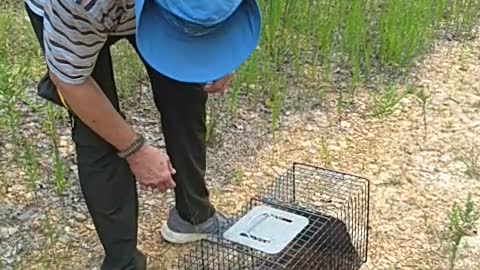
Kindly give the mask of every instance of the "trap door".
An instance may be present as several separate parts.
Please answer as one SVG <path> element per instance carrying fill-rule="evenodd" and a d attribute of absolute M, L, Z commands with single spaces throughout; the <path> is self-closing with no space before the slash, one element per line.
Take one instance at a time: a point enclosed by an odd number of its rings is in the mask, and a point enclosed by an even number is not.
<path fill-rule="evenodd" d="M 224 233 L 223 237 L 228 240 L 254 249 L 269 254 L 276 254 L 280 252 L 309 224 L 308 218 L 295 214 L 264 205 L 253 208 L 237 222 Z"/>

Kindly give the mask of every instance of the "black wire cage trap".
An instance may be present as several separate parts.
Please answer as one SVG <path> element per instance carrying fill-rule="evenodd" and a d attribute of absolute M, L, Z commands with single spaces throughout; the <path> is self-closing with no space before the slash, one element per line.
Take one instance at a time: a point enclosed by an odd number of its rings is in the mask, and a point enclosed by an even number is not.
<path fill-rule="evenodd" d="M 369 215 L 369 181 L 364 178 L 304 164 L 296 163 L 253 199 L 237 214 L 235 223 L 224 231 L 203 241 L 195 248 L 176 262 L 173 268 L 179 270 L 271 270 L 275 269 L 304 270 L 357 270 L 367 259 Z"/>

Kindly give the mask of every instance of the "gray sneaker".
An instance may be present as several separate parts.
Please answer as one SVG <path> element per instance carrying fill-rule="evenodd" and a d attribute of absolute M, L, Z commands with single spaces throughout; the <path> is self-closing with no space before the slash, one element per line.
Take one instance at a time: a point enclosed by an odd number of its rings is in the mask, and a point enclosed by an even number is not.
<path fill-rule="evenodd" d="M 204 239 L 211 235 L 221 234 L 231 226 L 235 221 L 231 218 L 227 218 L 222 214 L 217 212 L 216 214 L 206 221 L 196 226 L 182 219 L 175 208 L 172 208 L 167 221 L 161 228 L 161 234 L 165 241 L 177 244 L 182 244 L 194 242 Z"/>

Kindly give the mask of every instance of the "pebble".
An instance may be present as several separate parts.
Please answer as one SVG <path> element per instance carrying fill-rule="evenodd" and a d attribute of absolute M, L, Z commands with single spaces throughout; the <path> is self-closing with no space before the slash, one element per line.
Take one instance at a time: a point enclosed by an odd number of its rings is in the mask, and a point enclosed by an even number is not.
<path fill-rule="evenodd" d="M 66 245 L 67 244 L 71 241 L 71 240 L 68 234 L 61 234 L 58 239 L 59 242 Z"/>
<path fill-rule="evenodd" d="M 16 218 L 21 221 L 24 222 L 22 221 L 32 220 L 36 215 L 35 209 L 29 209 L 20 213 Z"/>
<path fill-rule="evenodd" d="M 15 185 L 8 187 L 7 190 L 9 193 L 13 193 L 17 194 L 21 192 L 23 189 L 24 191 L 24 186 L 23 186 L 19 184 L 15 184 Z"/>
<path fill-rule="evenodd" d="M 94 225 L 90 223 L 86 223 L 85 226 L 87 229 L 91 230 L 95 230 L 95 229 Z"/>
<path fill-rule="evenodd" d="M 449 182 L 450 182 L 451 178 L 450 174 L 446 173 L 440 173 L 438 177 L 439 180 L 446 183 Z"/>
<path fill-rule="evenodd" d="M 20 253 L 23 249 L 23 245 L 21 242 L 17 242 L 17 243 L 10 246 L 8 244 L 4 250 L 0 250 L 3 254 L 0 253 L 0 255 L 3 255 L 1 259 L 7 263 L 7 265 L 12 265 L 21 261 L 21 256 L 19 256 Z"/>
<path fill-rule="evenodd" d="M 452 161 L 452 157 L 450 153 L 445 153 L 445 154 L 441 156 L 439 160 L 444 163 L 450 163 L 448 162 Z"/>
<path fill-rule="evenodd" d="M 18 227 L 0 227 L 0 239 L 7 239 L 11 237 L 13 235 L 18 231 Z"/>
<path fill-rule="evenodd" d="M 349 122 L 345 121 L 341 121 L 340 124 L 341 128 L 346 129 L 350 128 L 351 126 L 351 124 Z"/>
<path fill-rule="evenodd" d="M 82 222 L 86 220 L 87 220 L 87 216 L 81 213 L 77 212 L 75 212 L 74 215 L 74 217 L 77 221 Z"/>

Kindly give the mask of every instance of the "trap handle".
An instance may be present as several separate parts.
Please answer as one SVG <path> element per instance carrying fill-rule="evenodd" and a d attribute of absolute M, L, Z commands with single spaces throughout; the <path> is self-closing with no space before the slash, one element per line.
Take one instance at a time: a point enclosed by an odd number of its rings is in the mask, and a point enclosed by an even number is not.
<path fill-rule="evenodd" d="M 267 218 L 272 216 L 272 214 L 267 212 L 263 212 L 261 213 L 260 213 L 251 218 L 249 222 L 247 224 L 247 228 L 248 228 L 244 234 L 250 238 L 255 238 L 250 235 L 251 231 L 260 224 Z M 257 222 L 252 226 L 250 226 L 252 222 L 260 218 L 260 217 L 264 217 L 259 221 Z"/>

